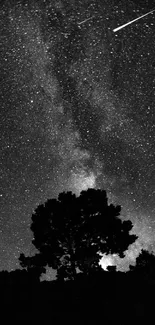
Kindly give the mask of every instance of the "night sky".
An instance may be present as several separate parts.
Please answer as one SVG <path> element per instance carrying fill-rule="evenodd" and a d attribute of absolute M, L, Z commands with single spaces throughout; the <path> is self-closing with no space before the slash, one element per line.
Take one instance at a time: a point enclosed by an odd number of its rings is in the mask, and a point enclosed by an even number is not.
<path fill-rule="evenodd" d="M 122 267 L 128 262 L 133 263 L 142 248 L 155 251 L 155 109 L 155 12 L 122 29 L 115 33 L 113 29 L 154 9 L 147 1 L 139 1 L 137 5 L 130 1 L 92 1 L 86 0 L 38 1 L 3 1 L 0 10 L 0 270 L 13 270 L 19 267 L 18 259 L 20 252 L 33 255 L 36 251 L 31 243 L 32 235 L 30 231 L 31 215 L 36 207 L 50 198 L 58 196 L 59 192 L 70 190 L 79 196 L 81 190 L 91 187 L 105 189 L 110 203 L 122 205 L 122 218 L 131 220 L 134 226 L 133 231 L 139 236 L 139 240 L 129 248 L 123 265 L 116 256 L 111 258 L 109 263 L 115 262 Z"/>

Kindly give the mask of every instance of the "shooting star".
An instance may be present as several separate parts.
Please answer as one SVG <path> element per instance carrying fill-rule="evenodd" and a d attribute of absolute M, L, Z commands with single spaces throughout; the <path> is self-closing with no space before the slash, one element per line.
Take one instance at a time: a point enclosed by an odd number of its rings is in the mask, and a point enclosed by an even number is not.
<path fill-rule="evenodd" d="M 129 21 L 129 22 L 114 29 L 112 30 L 115 32 L 116 32 L 121 29 L 129 25 L 130 24 L 131 24 L 136 21 L 154 12 L 155 10 L 155 9 L 151 11 L 135 19 L 131 21 Z"/>
<path fill-rule="evenodd" d="M 77 24 L 80 25 L 93 18 L 94 17 L 89 17 L 91 18 L 88 18 L 83 21 L 79 23 Z"/>

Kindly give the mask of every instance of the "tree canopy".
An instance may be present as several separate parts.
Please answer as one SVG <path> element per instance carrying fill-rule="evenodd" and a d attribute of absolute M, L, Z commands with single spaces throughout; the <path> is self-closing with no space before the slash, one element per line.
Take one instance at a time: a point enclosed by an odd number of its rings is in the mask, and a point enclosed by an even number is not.
<path fill-rule="evenodd" d="M 82 191 L 79 197 L 71 192 L 64 192 L 59 194 L 58 199 L 51 199 L 38 206 L 32 216 L 32 222 L 31 227 L 34 237 L 32 241 L 35 247 L 39 250 L 39 254 L 31 257 L 26 257 L 21 253 L 19 260 L 22 267 L 31 268 L 43 268 L 47 265 L 57 270 L 57 279 L 74 279 L 76 275 L 76 268 L 87 274 L 92 270 L 98 270 L 102 267 L 99 264 L 100 257 L 98 252 L 109 254 L 118 254 L 122 259 L 124 256 L 124 251 L 128 249 L 128 246 L 134 242 L 138 237 L 129 233 L 133 226 L 131 221 L 121 221 L 120 217 L 121 206 L 108 205 L 108 200 L 106 195 L 106 191 L 102 190 L 89 189 L 86 191 Z"/>

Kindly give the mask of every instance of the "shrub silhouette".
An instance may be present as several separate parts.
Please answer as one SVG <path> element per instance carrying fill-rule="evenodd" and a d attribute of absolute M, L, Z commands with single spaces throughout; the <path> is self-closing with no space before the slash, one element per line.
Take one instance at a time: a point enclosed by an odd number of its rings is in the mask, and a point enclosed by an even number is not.
<path fill-rule="evenodd" d="M 139 255 L 136 259 L 136 263 L 135 266 L 130 265 L 129 267 L 130 271 L 131 271 L 138 275 L 138 274 L 146 277 L 153 280 L 155 279 L 155 255 L 154 255 L 146 250 L 142 249 L 141 253 Z"/>
<path fill-rule="evenodd" d="M 107 254 L 112 253 L 119 254 L 120 257 L 124 258 L 124 252 L 138 237 L 135 235 L 130 235 L 129 232 L 132 228 L 132 221 L 123 221 L 119 218 L 121 206 L 108 205 L 106 191 L 102 190 L 89 189 L 86 191 L 82 191 L 78 198 L 71 192 L 64 192 L 59 194 L 58 199 L 51 199 L 37 207 L 32 217 L 31 229 L 34 236 L 32 243 L 40 252 L 34 256 L 28 257 L 21 253 L 19 260 L 22 267 L 31 268 L 38 268 L 44 271 L 44 267 L 47 265 L 57 270 L 57 277 L 59 280 L 70 279 L 75 279 L 77 266 L 83 272 L 88 275 L 91 270 L 100 270 L 99 262 L 100 258 L 98 252 L 100 251 Z"/>

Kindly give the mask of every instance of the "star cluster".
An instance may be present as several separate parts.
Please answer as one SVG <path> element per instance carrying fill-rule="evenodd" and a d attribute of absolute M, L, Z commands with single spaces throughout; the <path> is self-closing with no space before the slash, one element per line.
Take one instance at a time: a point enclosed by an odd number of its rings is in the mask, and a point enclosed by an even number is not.
<path fill-rule="evenodd" d="M 1 105 L 0 116 L 0 204 L 1 208 L 0 217 L 0 246 L 1 268 L 10 270 L 19 267 L 18 256 L 21 251 L 27 254 L 35 252 L 31 243 L 32 235 L 29 230 L 32 212 L 37 205 L 52 197 L 57 197 L 59 192 L 70 190 L 79 195 L 81 191 L 90 187 L 107 189 L 109 202 L 122 205 L 122 218 L 131 219 L 134 225 L 133 229 L 140 239 L 127 251 L 125 261 L 134 262 L 142 247 L 154 249 L 155 178 L 154 171 L 155 148 L 154 83 L 155 78 L 154 49 L 154 20 L 152 15 L 116 33 L 112 32 L 116 26 L 145 13 L 145 8 L 139 8 L 132 3 L 110 1 L 106 4 L 90 1 L 86 4 L 79 1 L 73 6 L 69 0 L 68 5 L 61 1 L 52 4 L 42 1 L 32 2 L 5 4 L 0 13 L 0 47 L 1 51 L 0 66 L 0 101 Z M 118 264 L 122 265 L 118 257 L 112 257 Z M 113 263 L 111 257 L 108 263 Z"/>

